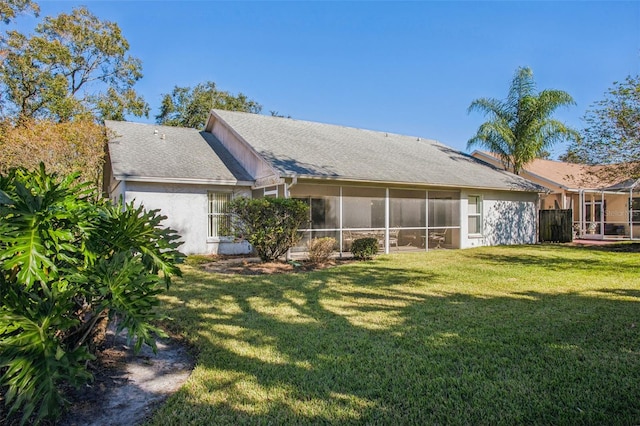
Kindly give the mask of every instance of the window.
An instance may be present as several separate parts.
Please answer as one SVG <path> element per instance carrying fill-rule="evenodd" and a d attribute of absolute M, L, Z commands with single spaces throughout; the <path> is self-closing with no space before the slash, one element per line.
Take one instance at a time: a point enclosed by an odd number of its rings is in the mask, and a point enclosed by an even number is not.
<path fill-rule="evenodd" d="M 482 219 L 481 215 L 482 209 L 481 198 L 478 196 L 468 196 L 468 231 L 469 235 L 475 234 L 477 235 L 482 233 Z"/>
<path fill-rule="evenodd" d="M 230 227 L 230 216 L 228 208 L 228 205 L 231 200 L 231 193 L 226 193 L 208 192 L 208 236 L 216 238 L 228 235 Z"/>

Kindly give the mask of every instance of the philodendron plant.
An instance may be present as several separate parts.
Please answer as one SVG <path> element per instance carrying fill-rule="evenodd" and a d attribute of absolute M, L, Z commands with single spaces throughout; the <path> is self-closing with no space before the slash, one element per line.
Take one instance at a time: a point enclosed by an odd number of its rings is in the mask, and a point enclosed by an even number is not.
<path fill-rule="evenodd" d="M 37 170 L 15 169 L 0 177 L 0 384 L 9 415 L 22 414 L 22 423 L 56 419 L 66 402 L 60 388 L 64 385 L 80 385 L 92 377 L 85 364 L 93 357 L 89 343 L 97 325 L 106 318 L 118 315 L 118 327 L 127 329 L 138 351 L 145 342 L 155 348 L 155 336 L 164 334 L 152 322 L 157 319 L 158 295 L 170 282 L 172 276 L 181 274 L 177 264 L 182 256 L 178 251 L 178 236 L 173 230 L 161 227 L 162 216 L 156 211 L 147 211 L 132 204 L 114 205 L 107 200 L 95 199 L 88 184 L 78 183 L 78 175 L 62 177 L 47 173 L 43 165 Z"/>

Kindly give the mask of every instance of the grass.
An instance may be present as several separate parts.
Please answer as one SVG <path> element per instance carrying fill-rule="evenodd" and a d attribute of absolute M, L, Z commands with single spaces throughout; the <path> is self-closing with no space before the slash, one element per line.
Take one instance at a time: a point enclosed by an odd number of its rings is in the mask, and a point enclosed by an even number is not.
<path fill-rule="evenodd" d="M 640 258 L 638 254 L 552 245 L 548 246 L 504 247 L 381 256 L 374 260 L 308 273 L 267 276 L 217 275 L 186 267 L 183 280 L 176 283 L 164 298 L 164 308 L 174 320 L 172 325 L 198 349 L 198 363 L 187 383 L 156 414 L 150 425 L 214 424 L 625 424 L 640 424 Z"/>

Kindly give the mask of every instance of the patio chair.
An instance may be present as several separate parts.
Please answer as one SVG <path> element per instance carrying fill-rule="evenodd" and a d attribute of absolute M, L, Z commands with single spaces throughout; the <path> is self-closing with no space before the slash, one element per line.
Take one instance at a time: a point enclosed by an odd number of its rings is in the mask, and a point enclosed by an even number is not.
<path fill-rule="evenodd" d="M 442 243 L 443 245 L 446 239 L 447 229 L 444 229 L 446 230 L 439 232 L 435 231 L 429 233 L 429 241 L 436 243 L 435 249 L 443 248 L 442 247 Z"/>
<path fill-rule="evenodd" d="M 397 250 L 398 249 L 398 242 L 399 230 L 395 229 L 397 230 L 390 230 L 389 233 L 389 247 L 395 246 Z"/>

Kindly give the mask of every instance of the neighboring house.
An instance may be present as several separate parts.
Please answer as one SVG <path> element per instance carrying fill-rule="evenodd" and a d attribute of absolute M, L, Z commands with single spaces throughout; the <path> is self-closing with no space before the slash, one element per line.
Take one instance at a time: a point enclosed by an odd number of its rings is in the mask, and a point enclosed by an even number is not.
<path fill-rule="evenodd" d="M 383 251 L 426 250 L 433 248 L 463 248 L 488 245 L 536 243 L 537 199 L 545 189 L 523 178 L 499 169 L 432 140 L 326 124 L 237 112 L 213 110 L 204 131 L 145 124 L 107 121 L 106 126 L 111 132 L 105 185 L 110 197 L 143 204 L 148 208 L 160 208 L 168 217 L 167 224 L 182 234 L 184 253 L 223 253 L 243 251 L 248 246 L 238 246 L 222 234 L 227 216 L 225 205 L 232 197 L 250 195 L 254 197 L 289 197 L 303 200 L 310 205 L 309 221 L 298 250 L 311 238 L 329 236 L 335 238 L 341 251 L 348 251 L 353 240 L 365 236 L 376 236 Z"/>
<path fill-rule="evenodd" d="M 578 237 L 601 239 L 608 238 L 640 238 L 640 188 L 637 180 L 612 181 L 603 177 L 608 175 L 601 173 L 605 166 L 592 166 L 541 159 L 536 159 L 525 166 L 521 176 L 548 189 L 549 193 L 541 199 L 540 209 L 573 209 L 573 225 Z M 502 162 L 491 153 L 476 151 L 471 155 L 496 167 L 502 167 Z"/>

